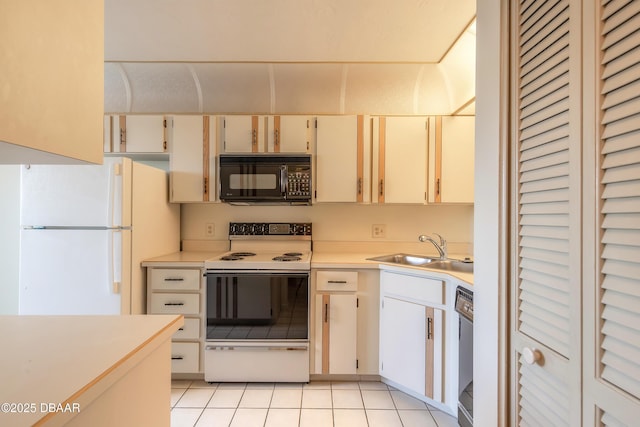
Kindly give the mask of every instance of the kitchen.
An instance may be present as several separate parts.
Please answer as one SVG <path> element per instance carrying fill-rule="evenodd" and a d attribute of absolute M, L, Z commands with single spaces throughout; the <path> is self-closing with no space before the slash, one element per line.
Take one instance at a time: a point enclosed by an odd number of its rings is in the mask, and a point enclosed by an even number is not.
<path fill-rule="evenodd" d="M 477 410 L 476 414 L 478 425 L 505 425 L 509 424 L 508 403 L 516 395 L 508 390 L 508 378 L 506 367 L 509 363 L 507 338 L 509 334 L 507 309 L 510 305 L 506 284 L 506 244 L 507 234 L 506 175 L 506 141 L 509 136 L 506 127 L 507 72 L 505 68 L 508 36 L 505 23 L 507 14 L 506 6 L 499 1 L 478 1 L 478 57 L 477 74 L 482 83 L 476 89 L 476 197 L 473 215 L 473 227 L 474 255 L 476 268 L 474 276 L 478 298 L 476 326 L 482 333 L 482 342 L 476 346 L 477 361 L 484 367 L 475 378 L 476 386 L 482 387 L 483 393 L 477 396 Z M 589 385 L 590 392 L 585 391 L 575 392 L 575 375 L 571 381 L 573 393 L 572 410 L 575 418 L 575 399 L 591 402 L 585 406 L 585 420 L 590 419 L 591 405 L 595 399 L 605 399 L 599 408 L 606 408 L 606 412 L 627 420 L 626 425 L 632 425 L 632 420 L 637 418 L 637 402 L 630 398 L 620 403 L 610 394 L 599 392 L 597 386 Z M 9 268 L 2 268 L 3 274 L 9 275 L 9 279 L 2 281 L 4 285 L 18 282 L 12 274 L 17 263 L 15 250 L 3 248 L 3 260 L 7 260 Z M 201 217 L 199 226 L 189 232 L 189 238 L 201 240 L 209 220 L 205 212 Z M 14 286 L 2 290 L 3 300 L 16 302 L 17 292 Z M 3 170 L 3 184 L 15 179 L 16 169 Z M 15 200 L 15 189 L 3 189 L 3 201 Z M 399 208 L 400 213 L 412 215 L 426 207 L 416 208 Z M 397 226 L 385 219 L 379 221 L 376 217 L 376 224 L 387 224 L 387 234 Z M 438 230 L 449 238 L 448 233 L 439 228 L 431 228 L 430 222 L 424 231 Z M 361 226 L 362 236 L 369 236 L 370 230 L 368 226 Z M 354 206 L 351 210 L 357 215 L 367 208 Z M 587 36 L 591 36 L 594 30 L 582 29 Z M 15 238 L 10 228 L 4 235 Z M 585 6 L 585 14 L 595 13 Z M 220 227 L 216 223 L 215 232 L 220 234 Z M 581 370 L 581 363 L 574 363 L 577 369 Z M 592 45 L 587 45 L 585 52 L 590 51 Z M 7 312 L 15 312 L 15 308 L 9 308 Z M 343 219 L 337 212 L 334 217 Z M 588 238 L 584 248 L 589 247 Z M 591 352 L 585 351 L 585 358 Z M 569 2 L 573 5 L 579 2 Z"/>

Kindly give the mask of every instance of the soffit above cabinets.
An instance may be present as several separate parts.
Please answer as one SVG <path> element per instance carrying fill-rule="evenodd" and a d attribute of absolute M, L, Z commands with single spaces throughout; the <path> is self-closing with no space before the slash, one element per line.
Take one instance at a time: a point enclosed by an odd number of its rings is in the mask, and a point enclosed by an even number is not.
<path fill-rule="evenodd" d="M 232 0 L 105 0 L 105 61 L 204 62 L 374 62 L 408 62 L 435 63 L 439 62 L 475 15 L 475 0 L 332 0 L 278 0 L 266 1 Z"/>
<path fill-rule="evenodd" d="M 275 0 L 268 2 L 252 2 L 244 0 L 105 0 L 105 113 L 263 114 L 447 114 L 473 111 L 475 91 L 475 1 L 425 0 Z"/>

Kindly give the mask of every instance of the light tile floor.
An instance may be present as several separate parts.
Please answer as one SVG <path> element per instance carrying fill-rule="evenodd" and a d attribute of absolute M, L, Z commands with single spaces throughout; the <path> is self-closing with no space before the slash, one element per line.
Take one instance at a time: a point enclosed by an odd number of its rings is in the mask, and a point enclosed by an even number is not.
<path fill-rule="evenodd" d="M 286 427 L 290 426 L 311 427 L 358 427 L 362 426 L 381 427 L 458 427 L 458 422 L 455 418 L 381 382 L 312 382 L 308 384 L 264 383 L 230 383 L 210 384 L 203 381 L 173 381 L 171 401 L 171 427 L 216 427 L 221 426 L 258 427 Z"/>

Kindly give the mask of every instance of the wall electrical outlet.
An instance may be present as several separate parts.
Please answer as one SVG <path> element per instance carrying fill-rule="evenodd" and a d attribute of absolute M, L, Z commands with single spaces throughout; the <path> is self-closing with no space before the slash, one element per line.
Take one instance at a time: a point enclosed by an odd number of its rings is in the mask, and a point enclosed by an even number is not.
<path fill-rule="evenodd" d="M 213 223 L 207 223 L 206 226 L 205 231 L 205 235 L 208 237 L 213 237 L 215 234 L 215 224 Z"/>
<path fill-rule="evenodd" d="M 386 236 L 386 224 L 373 224 L 372 227 L 372 237 L 375 238 L 385 238 Z"/>

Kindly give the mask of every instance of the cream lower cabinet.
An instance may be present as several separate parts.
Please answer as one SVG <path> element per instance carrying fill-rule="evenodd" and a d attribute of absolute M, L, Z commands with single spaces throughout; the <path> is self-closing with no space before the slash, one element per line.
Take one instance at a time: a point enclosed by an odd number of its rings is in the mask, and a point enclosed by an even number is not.
<path fill-rule="evenodd" d="M 382 270 L 380 278 L 380 343 L 379 347 L 380 367 L 380 375 L 393 385 L 410 392 L 417 396 L 426 398 L 431 402 L 448 404 L 446 409 L 453 413 L 456 405 L 447 399 L 445 361 L 446 331 L 445 327 L 446 317 L 445 305 L 447 288 L 446 283 L 441 280 Z M 453 356 L 454 352 L 450 352 L 452 364 L 457 364 Z"/>
<path fill-rule="evenodd" d="M 320 354 L 316 353 L 316 373 L 329 374 L 355 374 L 357 369 L 356 347 L 357 331 L 357 298 L 355 293 L 342 294 L 320 293 L 316 297 L 316 351 L 320 350 Z"/>
<path fill-rule="evenodd" d="M 163 268 L 149 267 L 147 274 L 147 285 L 148 289 L 147 310 L 148 314 L 184 314 L 184 325 L 172 336 L 171 355 L 172 374 L 197 374 L 203 372 L 203 362 L 200 357 L 204 340 L 203 279 L 203 271 L 195 268 Z"/>
<path fill-rule="evenodd" d="M 358 273 L 354 271 L 316 271 L 315 320 L 315 374 L 355 374 L 357 370 L 356 344 L 357 340 L 357 300 L 356 293 L 358 282 Z"/>
<path fill-rule="evenodd" d="M 438 401 L 442 401 L 442 358 L 443 336 L 443 311 L 435 308 L 390 297 L 383 297 L 381 304 L 381 345 L 380 349 L 381 369 L 381 376 L 404 386 L 417 393 Z"/>
<path fill-rule="evenodd" d="M 327 269 L 312 270 L 314 296 L 312 310 L 313 333 L 312 338 L 313 346 L 311 374 L 378 375 L 378 325 L 379 321 L 377 305 L 379 297 L 379 273 L 377 269 Z"/>

